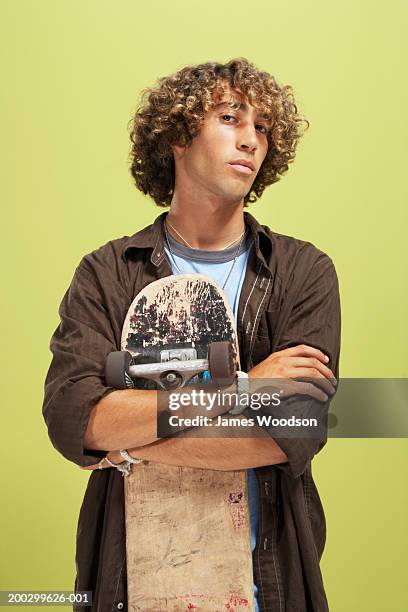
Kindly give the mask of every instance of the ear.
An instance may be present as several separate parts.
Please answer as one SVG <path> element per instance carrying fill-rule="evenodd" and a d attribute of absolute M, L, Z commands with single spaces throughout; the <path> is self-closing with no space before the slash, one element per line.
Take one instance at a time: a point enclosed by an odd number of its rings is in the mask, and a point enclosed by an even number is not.
<path fill-rule="evenodd" d="M 183 156 L 185 152 L 187 147 L 179 144 L 174 144 L 170 146 L 172 147 L 173 153 L 175 159 L 179 159 Z"/>

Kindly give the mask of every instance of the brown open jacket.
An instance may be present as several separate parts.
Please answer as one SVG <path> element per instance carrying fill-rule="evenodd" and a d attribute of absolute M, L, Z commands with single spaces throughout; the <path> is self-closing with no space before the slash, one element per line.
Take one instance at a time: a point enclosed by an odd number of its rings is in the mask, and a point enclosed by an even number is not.
<path fill-rule="evenodd" d="M 104 382 L 104 364 L 107 353 L 120 349 L 121 330 L 128 308 L 136 294 L 148 283 L 172 273 L 163 248 L 162 222 L 167 213 L 162 213 L 154 223 L 132 236 L 111 241 L 82 259 L 60 306 L 61 321 L 51 340 L 52 361 L 46 379 L 43 412 L 52 444 L 65 458 L 83 467 L 98 462 L 105 453 L 84 448 L 83 441 L 91 410 L 100 399 L 112 391 Z M 253 216 L 245 212 L 245 220 L 252 233 L 254 241 L 240 298 L 237 325 L 242 368 L 246 371 L 275 351 L 300 344 L 307 344 L 320 349 L 330 357 L 329 366 L 338 379 L 340 340 L 340 305 L 337 275 L 331 259 L 311 243 L 276 233 L 258 223 Z M 260 521 L 254 563 L 259 590 L 258 599 L 262 612 L 327 612 L 328 606 L 319 565 L 326 538 L 325 518 L 319 496 L 311 474 L 311 459 L 325 445 L 325 439 L 276 439 L 289 459 L 287 463 L 256 468 L 260 494 Z M 127 609 L 123 477 L 115 468 L 91 472 L 78 522 L 75 589 L 93 591 L 93 612 L 108 612 Z"/>

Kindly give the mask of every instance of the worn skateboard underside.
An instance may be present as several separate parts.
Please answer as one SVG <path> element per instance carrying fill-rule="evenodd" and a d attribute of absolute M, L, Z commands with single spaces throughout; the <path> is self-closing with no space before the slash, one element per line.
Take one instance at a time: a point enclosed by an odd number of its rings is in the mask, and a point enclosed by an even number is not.
<path fill-rule="evenodd" d="M 128 592 L 128 610 L 149 611 L 170 611 L 193 610 L 200 611 L 253 610 L 253 587 L 246 475 L 245 470 L 225 472 L 149 463 L 140 470 L 137 464 L 129 477 L 125 480 L 127 544 Z"/>
<path fill-rule="evenodd" d="M 192 610 L 205 612 L 253 610 L 253 582 L 246 470 L 229 471 L 207 470 L 145 462 L 132 466 L 132 473 L 125 480 L 126 549 L 127 553 L 128 608 L 132 611 L 154 612 Z M 149 359 L 150 352 L 163 347 L 192 346 L 197 349 L 197 357 L 205 358 L 208 343 L 220 340 L 228 340 L 234 343 L 236 363 L 239 368 L 239 360 L 233 316 L 224 294 L 212 280 L 201 275 L 170 276 L 150 284 L 135 298 L 128 312 L 122 333 L 122 350 L 127 350 L 143 361 Z"/>

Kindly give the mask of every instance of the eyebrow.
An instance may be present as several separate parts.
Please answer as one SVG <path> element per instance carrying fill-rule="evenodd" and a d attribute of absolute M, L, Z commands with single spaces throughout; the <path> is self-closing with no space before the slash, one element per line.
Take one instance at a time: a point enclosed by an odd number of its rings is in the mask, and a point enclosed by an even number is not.
<path fill-rule="evenodd" d="M 234 107 L 238 109 L 239 110 L 244 111 L 249 110 L 249 109 L 248 105 L 244 103 L 237 99 L 233 99 L 233 101 L 231 102 L 225 101 L 221 102 L 214 107 L 217 108 L 224 106 Z M 272 121 L 272 118 L 270 114 L 258 112 L 258 116 L 267 121 Z"/>

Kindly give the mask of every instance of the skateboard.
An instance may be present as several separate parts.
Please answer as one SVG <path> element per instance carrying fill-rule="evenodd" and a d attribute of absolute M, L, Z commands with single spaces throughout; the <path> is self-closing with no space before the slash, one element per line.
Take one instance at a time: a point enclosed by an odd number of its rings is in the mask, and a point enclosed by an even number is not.
<path fill-rule="evenodd" d="M 192 610 L 199 612 L 254 610 L 252 558 L 246 470 L 222 471 L 168 465 L 145 461 L 131 466 L 130 474 L 124 478 L 128 602 L 129 611 L 154 612 Z M 109 354 L 106 365 L 106 377 L 109 384 L 117 388 L 179 389 L 187 385 L 202 384 L 209 379 L 213 381 L 232 381 L 239 366 L 239 352 L 233 315 L 224 293 L 209 277 L 197 274 L 170 275 L 151 283 L 135 297 L 126 316 L 121 339 L 121 351 Z"/>

